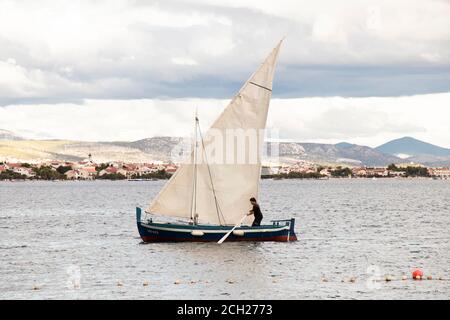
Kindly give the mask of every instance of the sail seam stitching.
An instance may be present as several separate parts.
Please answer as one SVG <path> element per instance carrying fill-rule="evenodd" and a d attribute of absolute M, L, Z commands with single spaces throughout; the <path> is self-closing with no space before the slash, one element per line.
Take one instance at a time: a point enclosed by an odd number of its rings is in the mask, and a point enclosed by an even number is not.
<path fill-rule="evenodd" d="M 272 90 L 264 86 L 258 84 L 251 81 L 249 81 L 249 83 L 259 87 L 267 90 L 271 92 L 272 92 Z"/>

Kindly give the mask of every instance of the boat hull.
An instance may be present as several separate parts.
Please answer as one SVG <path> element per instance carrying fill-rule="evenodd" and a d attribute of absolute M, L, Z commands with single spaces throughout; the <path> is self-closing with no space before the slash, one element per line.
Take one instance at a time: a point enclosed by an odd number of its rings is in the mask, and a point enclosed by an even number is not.
<path fill-rule="evenodd" d="M 141 221 L 141 208 L 136 208 L 137 225 L 140 236 L 144 242 L 217 242 L 228 232 L 234 227 L 231 226 L 207 225 L 172 224 L 173 223 L 154 223 L 151 221 Z M 297 239 L 294 228 L 295 222 L 294 218 L 287 220 L 274 220 L 272 225 L 264 225 L 256 227 L 242 226 L 235 229 L 227 238 L 225 242 L 248 241 L 274 241 L 283 242 L 296 241 Z"/>

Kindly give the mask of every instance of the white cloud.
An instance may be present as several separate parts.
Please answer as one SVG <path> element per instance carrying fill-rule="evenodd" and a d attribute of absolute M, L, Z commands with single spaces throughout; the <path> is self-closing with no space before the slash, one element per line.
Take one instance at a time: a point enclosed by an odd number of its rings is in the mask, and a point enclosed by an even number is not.
<path fill-rule="evenodd" d="M 30 68 L 17 64 L 14 58 L 10 58 L 5 61 L 0 61 L 0 98 L 14 98 L 18 97 L 29 98 L 47 98 L 58 97 L 63 100 L 66 95 L 71 95 L 75 93 L 87 96 L 95 94 L 103 94 L 110 91 L 127 89 L 132 86 L 131 79 L 110 77 L 108 78 L 91 79 L 84 81 L 74 79 L 70 79 L 64 76 L 70 76 L 72 73 L 72 67 L 61 67 L 59 72 L 51 71 L 45 71 L 39 68 Z"/>
<path fill-rule="evenodd" d="M 321 0 L 315 1 L 299 0 L 260 1 L 256 0 L 212 1 L 195 0 L 154 2 L 125 0 L 109 1 L 22 1 L 0 0 L 0 60 L 15 59 L 17 67 L 2 71 L 4 80 L 6 72 L 11 76 L 0 94 L 0 98 L 58 97 L 65 98 L 113 97 L 119 92 L 121 97 L 131 96 L 136 97 L 162 96 L 173 91 L 149 90 L 153 83 L 162 84 L 202 79 L 207 87 L 210 77 L 236 81 L 249 74 L 281 37 L 288 35 L 280 57 L 280 73 L 296 73 L 295 69 L 282 66 L 313 65 L 361 65 L 450 67 L 450 5 L 449 1 L 407 0 L 388 1 L 352 0 L 341 2 Z M 190 93 L 187 88 L 182 96 L 195 96 L 200 92 Z M 118 90 L 117 81 L 129 84 Z M 295 82 L 295 76 L 290 76 L 291 82 Z M 194 64 L 197 68 L 185 68 Z"/>
<path fill-rule="evenodd" d="M 15 59 L 9 58 L 5 61 L 0 61 L 0 96 L 6 97 L 10 96 L 14 96 L 18 95 L 23 96 L 34 92 L 39 89 L 39 79 L 35 79 L 40 77 L 40 72 L 30 73 L 24 68 L 16 64 Z"/>
<path fill-rule="evenodd" d="M 175 57 L 171 59 L 174 64 L 182 65 L 193 66 L 198 65 L 197 61 L 188 57 Z"/>
<path fill-rule="evenodd" d="M 345 32 L 339 25 L 337 21 L 333 19 L 333 17 L 326 15 L 319 15 L 312 27 L 312 39 L 315 40 L 327 43 L 347 44 L 347 36 Z"/>
<path fill-rule="evenodd" d="M 414 96 L 373 98 L 346 98 L 340 97 L 322 98 L 272 99 L 267 126 L 278 129 L 282 138 L 290 138 L 296 141 L 334 143 L 345 141 L 372 146 L 376 146 L 389 140 L 405 136 L 411 136 L 446 147 L 450 147 L 450 138 L 448 127 L 450 120 L 450 93 Z M 30 138 L 52 138 L 99 141 L 124 140 L 134 140 L 158 135 L 187 136 L 191 133 L 194 111 L 197 107 L 201 122 L 204 131 L 208 127 L 226 105 L 229 100 L 205 99 L 143 100 L 87 100 L 80 104 L 69 104 L 11 105 L 0 107 L 0 128 L 9 130 Z"/>

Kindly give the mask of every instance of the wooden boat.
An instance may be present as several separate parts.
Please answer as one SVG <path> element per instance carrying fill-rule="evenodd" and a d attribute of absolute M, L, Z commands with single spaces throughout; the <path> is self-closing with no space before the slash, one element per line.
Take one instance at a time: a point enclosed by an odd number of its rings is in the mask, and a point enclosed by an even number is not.
<path fill-rule="evenodd" d="M 277 56 L 281 45 L 281 40 L 258 69 L 245 83 L 207 132 L 203 136 L 197 114 L 195 118 L 194 139 L 187 161 L 181 164 L 145 212 L 145 217 L 141 208 L 136 208 L 137 225 L 140 236 L 144 242 L 177 242 L 181 241 L 204 242 L 243 241 L 297 241 L 294 219 L 271 220 L 271 224 L 251 227 L 253 216 L 246 216 L 251 208 L 249 199 L 253 197 L 258 198 L 261 174 L 261 157 L 264 135 L 259 133 L 265 129 Z M 153 222 L 155 215 L 183 218 L 186 223 Z M 234 143 L 241 138 L 242 132 L 245 139 L 243 143 Z M 215 159 L 211 159 L 211 155 L 215 155 Z"/>
<path fill-rule="evenodd" d="M 136 212 L 139 234 L 144 242 L 216 242 L 223 238 L 234 226 L 199 224 L 154 223 L 151 219 L 145 221 L 141 220 L 141 208 L 136 208 Z M 235 228 L 231 234 L 227 237 L 226 241 L 276 241 L 281 242 L 296 241 L 297 239 L 294 229 L 295 225 L 295 218 L 285 220 L 272 220 L 272 225 L 264 225 L 256 227 L 246 226 L 242 226 Z"/>

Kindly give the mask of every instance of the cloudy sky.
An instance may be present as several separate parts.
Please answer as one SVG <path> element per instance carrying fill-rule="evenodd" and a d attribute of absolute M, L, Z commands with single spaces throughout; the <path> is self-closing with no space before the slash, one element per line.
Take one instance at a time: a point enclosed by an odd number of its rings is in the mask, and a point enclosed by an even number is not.
<path fill-rule="evenodd" d="M 346 141 L 374 146 L 387 140 L 409 135 L 450 148 L 450 0 L 384 0 L 310 1 L 288 0 L 267 1 L 247 0 L 217 1 L 207 0 L 157 1 L 122 0 L 110 1 L 48 1 L 0 0 L 0 129 L 10 130 L 30 138 L 54 138 L 96 140 L 132 140 L 157 135 L 186 135 L 191 131 L 193 110 L 196 106 L 205 125 L 209 124 L 278 41 L 286 36 L 280 55 L 268 125 L 278 129 L 281 137 L 302 141 L 331 142 Z"/>

